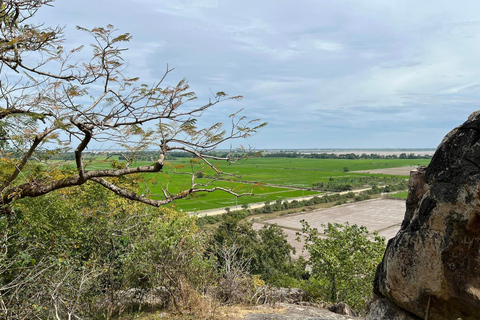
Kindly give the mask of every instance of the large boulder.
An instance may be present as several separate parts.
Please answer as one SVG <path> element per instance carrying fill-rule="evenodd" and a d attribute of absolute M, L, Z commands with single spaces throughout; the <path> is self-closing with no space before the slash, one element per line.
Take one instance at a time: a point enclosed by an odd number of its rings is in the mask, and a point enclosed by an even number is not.
<path fill-rule="evenodd" d="M 406 311 L 392 303 L 391 301 L 384 297 L 383 298 L 379 298 L 373 301 L 370 305 L 370 310 L 367 319 L 376 320 L 421 320 L 414 315 L 410 314 Z"/>
<path fill-rule="evenodd" d="M 383 260 L 377 269 L 374 291 L 378 299 L 374 304 L 367 319 L 384 320 L 393 318 L 387 315 L 382 316 L 381 309 L 391 302 L 399 312 L 405 312 L 411 319 L 454 320 L 460 318 L 464 320 L 480 319 L 480 122 L 480 111 L 471 115 L 465 123 L 451 131 L 441 143 L 427 168 L 420 168 L 411 174 L 406 214 L 400 230 L 396 236 L 388 242 Z"/>

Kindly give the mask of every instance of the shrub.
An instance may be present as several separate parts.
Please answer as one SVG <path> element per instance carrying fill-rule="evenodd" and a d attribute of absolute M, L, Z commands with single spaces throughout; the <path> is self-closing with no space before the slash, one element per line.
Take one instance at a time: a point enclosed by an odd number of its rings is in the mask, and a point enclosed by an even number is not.
<path fill-rule="evenodd" d="M 0 220 L 0 308 L 7 319 L 93 319 L 97 317 L 108 317 L 148 302 L 143 298 L 147 295 L 154 298 L 158 305 L 171 305 L 180 309 L 185 308 L 194 312 L 192 306 L 199 303 L 200 294 L 204 288 L 215 283 L 214 275 L 215 269 L 213 259 L 206 252 L 208 236 L 199 232 L 193 217 L 166 209 L 158 209 L 131 202 L 109 194 L 94 184 L 86 184 L 78 188 L 71 189 L 64 193 L 55 192 L 38 198 L 26 198 L 16 202 L 15 215 Z"/>
<path fill-rule="evenodd" d="M 324 231 L 326 238 L 320 237 L 318 230 L 310 227 L 306 221 L 302 221 L 303 231 L 307 236 L 305 248 L 310 254 L 311 277 L 308 289 L 309 293 L 331 303 L 345 302 L 358 312 L 363 313 L 367 303 L 372 298 L 374 276 L 376 269 L 382 258 L 385 248 L 385 239 L 379 236 L 377 232 L 371 233 L 363 226 L 344 224 L 328 224 Z"/>
<path fill-rule="evenodd" d="M 269 283 L 273 283 L 280 277 L 287 278 L 291 277 L 296 278 L 299 274 L 303 274 L 305 266 L 294 262 L 290 254 L 296 251 L 288 242 L 285 234 L 281 228 L 276 225 L 266 225 L 257 231 L 253 229 L 251 222 L 240 222 L 241 217 L 224 216 L 224 219 L 216 231 L 213 237 L 214 240 L 211 246 L 211 251 L 216 252 L 217 260 L 220 265 L 232 266 L 234 264 L 225 262 L 225 256 L 228 256 L 230 261 L 241 262 L 242 268 L 237 269 L 245 270 L 254 275 L 259 275 L 261 279 Z M 231 257 L 233 252 L 236 257 Z M 297 270 L 303 267 L 303 270 Z"/>

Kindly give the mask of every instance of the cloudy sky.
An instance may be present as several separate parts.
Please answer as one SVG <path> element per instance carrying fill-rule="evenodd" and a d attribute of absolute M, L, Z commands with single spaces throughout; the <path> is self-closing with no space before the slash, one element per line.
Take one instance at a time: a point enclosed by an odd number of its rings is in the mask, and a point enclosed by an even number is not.
<path fill-rule="evenodd" d="M 249 118 L 259 118 L 270 123 L 260 133 L 243 143 L 258 148 L 435 148 L 448 131 L 460 124 L 480 106 L 480 1 L 350 0 L 278 0 L 274 1 L 230 0 L 89 0 L 76 1 L 57 0 L 52 8 L 42 8 L 36 18 L 48 25 L 66 26 L 66 36 L 72 45 L 90 40 L 74 28 L 76 24 L 88 28 L 112 24 L 122 32 L 130 32 L 134 37 L 125 56 L 131 73 L 140 76 L 145 83 L 151 83 L 163 75 L 167 64 L 176 69 L 167 79 L 174 83 L 186 77 L 201 101 L 207 101 L 212 92 L 223 91 L 232 95 L 244 95 L 243 101 L 216 106 L 214 111 L 205 115 L 205 121 L 215 121 L 242 107 Z"/>

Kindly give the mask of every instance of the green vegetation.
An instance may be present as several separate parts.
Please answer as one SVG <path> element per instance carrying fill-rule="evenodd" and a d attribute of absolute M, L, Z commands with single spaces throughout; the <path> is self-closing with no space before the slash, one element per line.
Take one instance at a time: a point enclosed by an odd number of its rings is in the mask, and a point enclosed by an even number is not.
<path fill-rule="evenodd" d="M 152 199 L 163 199 L 162 190 L 167 188 L 172 193 L 177 193 L 191 185 L 191 173 L 203 173 L 202 178 L 197 178 L 195 182 L 207 185 L 211 188 L 216 187 L 228 188 L 238 193 L 254 192 L 254 196 L 237 197 L 224 192 L 195 194 L 174 203 L 175 208 L 187 211 L 198 211 L 247 204 L 281 200 L 296 197 L 315 195 L 322 191 L 342 191 L 377 186 L 396 184 L 408 178 L 407 176 L 395 176 L 383 174 L 355 173 L 350 171 L 362 170 L 383 169 L 395 167 L 428 165 L 429 159 L 361 159 L 357 160 L 337 159 L 265 158 L 252 158 L 237 164 L 227 164 L 220 162 L 215 163 L 216 167 L 223 172 L 235 174 L 235 176 L 217 176 L 213 170 L 198 162 L 193 163 L 187 157 L 169 161 L 163 172 L 145 175 Z M 95 170 L 107 167 L 108 163 L 92 162 L 88 168 Z M 135 166 L 146 165 L 150 162 L 135 162 Z M 349 172 L 345 172 L 344 167 L 349 167 Z"/>
<path fill-rule="evenodd" d="M 120 314 L 134 312 L 140 309 L 163 310 L 171 314 L 194 319 L 211 318 L 219 304 L 228 303 L 256 303 L 267 298 L 265 290 L 261 288 L 266 282 L 293 283 L 306 274 L 304 261 L 293 261 L 290 255 L 293 249 L 287 242 L 283 231 L 275 226 L 269 226 L 255 232 L 249 223 L 241 222 L 241 216 L 225 216 L 221 225 L 213 234 L 198 230 L 195 217 L 167 209 L 158 209 L 130 201 L 112 194 L 100 186 L 89 183 L 66 191 L 50 193 L 42 197 L 22 199 L 16 203 L 14 216 L 0 219 L 0 301 L 2 315 L 9 319 L 46 319 L 61 318 L 108 319 Z"/>
<path fill-rule="evenodd" d="M 374 175 L 376 176 L 360 177 L 351 178 L 347 177 L 335 178 L 330 178 L 328 182 L 322 182 L 314 184 L 312 188 L 324 191 L 334 191 L 336 192 L 347 191 L 367 186 L 377 186 L 393 184 L 399 184 L 405 181 L 405 177 L 395 176 L 390 176 Z"/>
<path fill-rule="evenodd" d="M 409 177 L 383 174 L 357 173 L 350 171 L 357 170 L 387 169 L 395 167 L 428 165 L 429 159 L 365 159 L 351 160 L 345 159 L 251 158 L 239 163 L 230 164 L 219 161 L 214 163 L 217 168 L 223 172 L 235 175 L 219 175 L 206 165 L 196 159 L 183 157 L 168 161 L 162 171 L 157 173 L 147 173 L 137 177 L 135 183 L 141 189 L 140 193 L 147 193 L 152 199 L 159 200 L 165 199 L 162 190 L 167 190 L 172 194 L 177 194 L 191 186 L 192 173 L 196 176 L 195 183 L 205 185 L 209 188 L 226 188 L 238 194 L 254 193 L 253 196 L 238 197 L 233 194 L 224 192 L 206 193 L 195 193 L 176 201 L 171 205 L 176 209 L 190 212 L 255 203 L 270 202 L 305 196 L 313 196 L 325 191 L 346 191 L 374 186 L 383 186 L 397 184 Z M 92 157 L 86 168 L 90 170 L 104 170 L 116 166 L 125 165 L 125 161 L 117 160 L 113 162 L 110 157 L 108 162 L 100 157 Z M 151 165 L 149 161 L 136 161 L 131 167 Z M 71 161 L 63 162 L 64 168 L 70 165 Z M 345 172 L 347 166 L 349 171 Z"/>
<path fill-rule="evenodd" d="M 165 209 L 158 209 L 130 202 L 109 193 L 99 185 L 87 184 L 67 192 L 53 193 L 37 198 L 28 198 L 16 202 L 15 215 L 0 219 L 1 244 L 3 249 L 0 253 L 0 302 L 2 306 L 2 315 L 9 319 L 54 319 L 57 313 L 61 319 L 72 316 L 91 319 L 109 317 L 124 310 L 134 310 L 147 294 L 162 295 L 162 306 L 176 308 L 188 308 L 185 290 L 202 290 L 214 277 L 214 261 L 206 252 L 205 244 L 208 238 L 205 234 L 198 234 L 194 218 Z M 161 286 L 169 290 L 155 293 Z"/>
<path fill-rule="evenodd" d="M 305 247 L 310 254 L 308 263 L 311 267 L 311 276 L 308 286 L 308 291 L 326 301 L 335 303 L 340 302 L 345 302 L 355 310 L 363 313 L 373 294 L 373 282 L 377 265 L 380 263 L 385 249 L 385 240 L 376 233 L 370 234 L 366 228 L 362 226 L 343 224 L 329 224 L 325 226 L 324 233 L 327 237 L 321 237 L 317 229 L 311 227 L 303 220 L 303 231 L 307 236 Z"/>
<path fill-rule="evenodd" d="M 277 226 L 268 226 L 256 231 L 249 222 L 241 221 L 249 215 L 270 212 L 320 203 L 350 200 L 360 201 L 386 189 L 376 187 L 357 196 L 353 193 L 328 195 L 305 201 L 277 201 L 268 203 L 264 208 L 249 210 L 245 204 L 242 211 L 198 219 L 198 225 L 215 222 L 221 225 L 211 233 L 198 230 L 196 218 L 166 209 L 157 209 L 121 198 L 96 184 L 89 183 L 78 187 L 58 191 L 36 198 L 26 198 L 15 202 L 14 215 L 0 219 L 1 240 L 0 265 L 0 298 L 11 318 L 52 318 L 55 311 L 66 317 L 70 314 L 86 318 L 108 318 L 116 314 L 135 311 L 141 306 L 201 318 L 223 303 L 253 303 L 267 299 L 268 293 L 262 285 L 304 288 L 317 298 L 330 301 L 345 301 L 359 311 L 363 311 L 364 293 L 372 288 L 354 279 L 343 280 L 343 273 L 335 282 L 341 285 L 337 300 L 329 299 L 333 292 L 318 268 L 319 260 L 291 260 L 293 248 L 287 243 L 284 232 Z M 376 259 L 371 252 L 362 252 L 356 256 L 364 266 L 369 258 Z M 356 243 L 361 243 L 359 234 L 350 232 L 345 237 Z M 347 291 L 347 280 L 355 283 L 354 290 Z M 317 256 L 323 248 L 313 249 L 313 240 L 307 250 L 315 250 Z M 156 304 L 146 303 L 152 295 L 158 300 Z M 340 245 L 328 247 L 329 252 L 336 250 L 344 247 Z M 200 296 L 208 288 L 210 294 L 207 298 Z M 307 263 L 311 265 L 312 272 L 306 270 Z M 313 239 L 313 231 L 306 230 Z"/>
<path fill-rule="evenodd" d="M 219 304 L 268 302 L 268 285 L 304 287 L 322 300 L 347 302 L 361 312 L 371 289 L 372 268 L 378 261 L 384 239 L 372 238 L 364 227 L 328 225 L 325 240 L 313 229 L 303 226 L 308 239 L 306 247 L 312 258 L 308 261 L 291 259 L 293 249 L 281 228 L 268 225 L 257 231 L 243 218 L 252 215 L 328 202 L 362 201 L 372 195 L 406 188 L 404 178 L 353 172 L 359 170 L 426 164 L 429 160 L 405 159 L 331 159 L 261 158 L 249 149 L 221 155 L 212 150 L 227 140 L 249 137 L 266 124 L 234 114 L 229 115 L 230 128 L 223 129 L 221 122 L 198 128 L 196 118 L 219 103 L 240 99 L 218 91 L 206 105 L 182 107 L 196 98 L 183 78 L 173 87 L 162 84 L 170 69 L 153 85 L 137 84 L 138 78 L 125 78 L 122 44 L 130 40 L 130 34 L 116 34 L 114 27 L 79 29 L 93 37 L 93 51 L 85 64 L 72 63 L 68 58 L 84 47 L 64 53 L 62 29 L 30 24 L 28 20 L 41 6 L 51 4 L 51 0 L 15 0 L 2 3 L 0 18 L 3 22 L 1 63 L 0 152 L 0 311 L 5 319 L 109 319 L 145 308 L 166 312 L 169 318 L 213 319 Z M 198 218 L 170 208 L 197 210 L 233 205 L 234 201 L 244 210 L 215 217 Z M 287 202 L 282 199 L 304 195 L 316 195 L 314 184 L 320 189 L 371 186 L 368 191 L 320 196 L 307 200 Z M 108 142 L 112 148 L 126 152 L 96 154 L 86 151 L 93 141 Z M 248 210 L 248 202 L 266 201 L 264 208 Z M 216 230 L 199 229 L 200 224 L 219 222 Z M 252 193 L 254 197 L 240 197 Z"/>
<path fill-rule="evenodd" d="M 394 194 L 391 195 L 392 198 L 407 199 L 408 193 L 407 191 L 403 191 L 405 192 L 401 192 Z"/>
<path fill-rule="evenodd" d="M 251 273 L 257 275 L 268 284 L 291 287 L 294 284 L 300 285 L 298 281 L 307 274 L 305 270 L 305 261 L 302 259 L 295 261 L 291 258 L 291 253 L 296 251 L 287 241 L 286 237 L 281 228 L 275 225 L 266 225 L 257 231 L 252 228 L 252 222 L 241 221 L 244 217 L 243 213 L 234 213 L 223 215 L 219 226 L 216 230 L 213 236 L 215 248 L 221 247 L 221 251 L 217 250 L 217 259 L 222 265 L 231 264 L 235 261 L 240 263 L 243 268 L 248 268 Z M 229 256 L 224 252 L 230 252 Z"/>

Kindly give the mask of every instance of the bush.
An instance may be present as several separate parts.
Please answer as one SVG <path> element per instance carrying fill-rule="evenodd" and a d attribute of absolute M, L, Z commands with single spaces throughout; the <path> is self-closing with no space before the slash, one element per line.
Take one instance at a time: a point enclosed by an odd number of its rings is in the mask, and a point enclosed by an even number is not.
<path fill-rule="evenodd" d="M 385 248 L 385 239 L 376 232 L 372 234 L 363 226 L 344 224 L 328 224 L 324 231 L 326 238 L 320 237 L 318 230 L 309 226 L 307 222 L 302 221 L 303 231 L 307 236 L 305 248 L 310 254 L 311 277 L 308 288 L 309 293 L 331 303 L 344 302 L 360 313 L 364 313 L 368 301 L 372 298 L 374 277 L 376 269 L 382 258 Z"/>
<path fill-rule="evenodd" d="M 199 305 L 199 294 L 215 281 L 215 260 L 206 253 L 208 238 L 205 234 L 197 233 L 197 228 L 194 219 L 183 213 L 169 212 L 164 218 L 152 220 L 145 228 L 144 234 L 131 245 L 132 249 L 124 256 L 124 271 L 128 287 L 142 290 L 146 293 L 160 294 L 163 305 L 173 307 L 179 312 L 183 310 L 191 310 L 194 306 Z M 157 291 L 161 288 L 161 293 Z"/>
<path fill-rule="evenodd" d="M 253 229 L 251 222 L 241 222 L 241 217 L 227 216 L 223 216 L 224 219 L 216 231 L 213 237 L 214 240 L 211 246 L 211 251 L 216 252 L 217 260 L 220 265 L 232 265 L 223 260 L 226 252 L 234 253 L 234 258 L 229 254 L 229 259 L 237 262 L 241 262 L 242 268 L 246 270 L 251 274 L 260 276 L 260 278 L 268 283 L 275 283 L 280 276 L 283 279 L 294 277 L 296 279 L 303 274 L 305 266 L 294 262 L 290 254 L 296 251 L 288 242 L 285 234 L 281 228 L 276 225 L 266 225 L 257 231 Z M 298 268 L 304 268 L 299 271 Z"/>
<path fill-rule="evenodd" d="M 37 198 L 26 198 L 16 202 L 15 215 L 0 220 L 0 308 L 7 319 L 65 319 L 72 318 L 93 319 L 99 317 L 108 317 L 147 303 L 145 296 L 153 297 L 147 301 L 156 301 L 157 306 L 170 306 L 192 310 L 193 304 L 199 304 L 200 294 L 206 287 L 216 283 L 214 261 L 206 252 L 208 238 L 205 234 L 199 233 L 193 217 L 166 209 L 158 209 L 131 202 L 107 193 L 95 184 L 86 184 L 81 187 L 71 189 L 64 193 L 56 192 Z"/>

